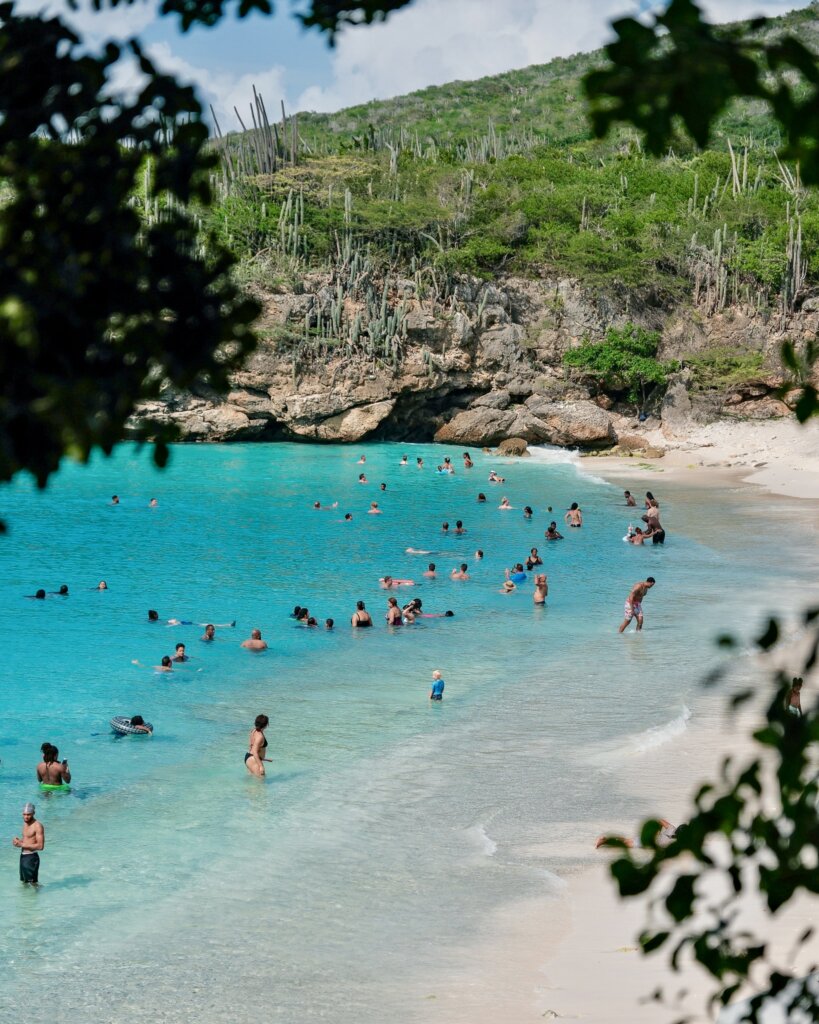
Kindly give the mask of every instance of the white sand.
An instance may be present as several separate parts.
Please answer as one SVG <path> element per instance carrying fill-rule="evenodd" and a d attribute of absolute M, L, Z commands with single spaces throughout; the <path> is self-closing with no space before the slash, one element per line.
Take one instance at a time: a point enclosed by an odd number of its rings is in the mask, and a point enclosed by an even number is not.
<path fill-rule="evenodd" d="M 684 437 L 668 437 L 658 428 L 634 430 L 630 427 L 628 432 L 644 434 L 647 444 L 666 450 L 661 459 L 645 459 L 638 455 L 627 457 L 600 456 L 584 458 L 581 463 L 598 475 L 617 481 L 665 478 L 683 481 L 695 487 L 723 484 L 727 472 L 734 479 L 762 487 L 773 493 L 807 499 L 819 499 L 819 417 L 800 426 L 795 420 L 719 422 L 694 428 Z"/>
<path fill-rule="evenodd" d="M 636 940 L 648 920 L 646 899 L 620 900 L 606 868 L 612 851 L 595 851 L 587 822 L 578 826 L 578 842 L 571 851 L 548 843 L 514 852 L 545 865 L 570 861 L 588 864 L 565 877 L 566 894 L 503 908 L 487 926 L 484 939 L 459 952 L 458 962 L 469 966 L 445 971 L 417 996 L 419 1017 L 430 1024 L 523 1024 L 555 1019 L 577 1020 L 592 1024 L 660 1024 L 689 1014 L 692 1021 L 716 1020 L 716 1011 L 706 1011 L 706 996 L 716 987 L 700 969 L 689 967 L 681 978 L 669 970 L 666 951 L 643 957 Z M 721 423 L 699 428 L 691 438 L 673 439 L 645 430 L 648 442 L 671 448 L 662 460 L 602 457 L 583 459 L 582 467 L 624 486 L 650 480 L 660 489 L 660 478 L 684 482 L 693 487 L 752 485 L 783 495 L 805 499 L 805 526 L 814 530 L 817 519 L 815 499 L 819 499 L 819 421 L 805 427 L 783 421 L 756 423 Z M 656 812 L 675 821 L 684 820 L 691 794 L 700 780 L 717 778 L 717 766 L 728 752 L 745 762 L 758 752 L 748 739 L 757 711 L 749 707 L 738 720 L 699 723 L 660 750 L 646 754 L 643 791 L 660 809 Z M 768 942 L 779 967 L 806 972 L 819 961 L 819 936 L 814 937 L 795 958 L 791 954 L 795 936 L 819 920 L 819 898 L 801 897 L 772 919 L 753 898 L 744 906 L 742 921 Z M 645 999 L 660 987 L 670 996 L 687 988 L 688 998 L 659 1005 Z M 637 823 L 621 823 L 624 832 Z M 600 822 L 600 832 L 613 824 Z M 671 779 L 688 781 L 674 786 Z"/>

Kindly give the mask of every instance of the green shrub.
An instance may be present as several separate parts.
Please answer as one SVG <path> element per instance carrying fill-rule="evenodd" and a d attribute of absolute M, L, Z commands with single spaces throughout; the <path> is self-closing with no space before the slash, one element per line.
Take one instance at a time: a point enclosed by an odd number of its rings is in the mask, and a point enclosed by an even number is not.
<path fill-rule="evenodd" d="M 606 391 L 625 392 L 629 401 L 644 405 L 648 395 L 653 389 L 666 387 L 668 375 L 679 367 L 675 361 L 662 362 L 656 358 L 660 337 L 658 332 L 647 331 L 628 322 L 622 329 L 610 328 L 603 342 L 584 341 L 579 348 L 567 352 L 564 357 L 564 364 L 581 370 L 584 375 L 597 382 Z"/>
<path fill-rule="evenodd" d="M 750 351 L 741 352 L 725 347 L 718 347 L 684 358 L 683 364 L 691 370 L 693 378 L 692 383 L 697 390 L 722 390 L 758 378 L 763 367 L 764 358 L 762 352 Z"/>

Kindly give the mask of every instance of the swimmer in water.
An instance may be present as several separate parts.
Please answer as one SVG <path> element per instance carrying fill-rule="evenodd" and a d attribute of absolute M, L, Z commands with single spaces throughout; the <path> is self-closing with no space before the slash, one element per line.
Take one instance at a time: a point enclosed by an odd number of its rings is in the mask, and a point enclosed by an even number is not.
<path fill-rule="evenodd" d="M 366 610 L 364 602 L 360 600 L 356 604 L 356 610 L 351 618 L 351 625 L 355 628 L 363 628 L 372 627 L 373 623 L 370 615 Z"/>
<path fill-rule="evenodd" d="M 143 716 L 139 715 L 134 715 L 129 720 L 129 725 L 134 731 L 151 735 L 153 731 L 152 727 L 145 723 Z"/>
<path fill-rule="evenodd" d="M 454 468 L 449 457 L 445 457 L 444 462 L 443 471 L 454 475 Z"/>
<path fill-rule="evenodd" d="M 510 580 L 516 584 L 524 582 L 527 578 L 526 574 L 521 563 L 516 563 L 512 569 L 505 569 L 505 576 L 507 580 Z"/>
<path fill-rule="evenodd" d="M 484 553 L 482 549 L 478 549 L 475 553 L 475 559 L 479 561 L 483 559 L 484 555 Z"/>
<path fill-rule="evenodd" d="M 530 549 L 530 554 L 527 559 L 526 565 L 528 570 L 531 571 L 535 566 L 543 564 L 537 548 L 534 547 Z"/>
<path fill-rule="evenodd" d="M 494 470 L 490 470 L 489 476 L 488 478 L 489 482 L 498 483 L 505 483 L 505 478 L 498 476 Z"/>
<path fill-rule="evenodd" d="M 366 456 L 362 455 L 358 461 L 358 464 L 365 464 L 366 462 Z"/>
<path fill-rule="evenodd" d="M 44 743 L 41 748 L 43 759 L 36 768 L 36 773 L 39 783 L 51 786 L 68 785 L 71 781 L 71 773 L 69 769 L 67 760 L 59 761 L 59 752 L 57 747 L 50 743 Z"/>
<path fill-rule="evenodd" d="M 486 495 L 482 492 L 481 491 L 478 495 L 477 499 L 478 503 L 485 503 L 487 500 Z"/>
<path fill-rule="evenodd" d="M 407 466 L 408 464 L 408 459 L 407 455 L 404 455 L 399 463 L 399 466 Z"/>
<path fill-rule="evenodd" d="M 430 562 L 427 570 L 423 574 L 424 577 L 432 579 L 436 577 L 436 566 L 434 562 Z"/>
<path fill-rule="evenodd" d="M 27 598 L 31 599 L 42 600 L 46 600 L 46 593 L 44 589 L 38 589 L 34 595 L 26 595 Z"/>
<path fill-rule="evenodd" d="M 573 502 L 569 510 L 565 513 L 564 518 L 571 528 L 578 528 L 582 527 L 582 511 L 579 507 L 577 502 Z"/>
<path fill-rule="evenodd" d="M 556 522 L 552 521 L 547 529 L 545 533 L 545 539 L 548 541 L 555 541 L 564 538 L 557 530 Z"/>
<path fill-rule="evenodd" d="M 468 452 L 463 452 L 463 460 L 464 468 L 472 468 L 474 464 Z"/>
<path fill-rule="evenodd" d="M 547 574 L 537 574 L 534 581 L 535 587 L 533 595 L 533 600 L 535 605 L 544 605 L 548 594 Z"/>
<path fill-rule="evenodd" d="M 524 507 L 523 514 L 524 519 L 530 520 L 533 515 L 533 509 L 528 505 Z"/>
<path fill-rule="evenodd" d="M 442 523 L 442 527 L 441 528 L 443 533 L 448 533 L 449 529 L 449 525 L 448 521 L 446 521 Z"/>
<path fill-rule="evenodd" d="M 455 535 L 462 535 L 467 532 L 463 525 L 461 519 L 456 522 Z"/>
<path fill-rule="evenodd" d="M 203 641 L 208 642 L 215 640 L 215 628 L 214 624 L 206 624 L 205 631 L 203 635 L 200 639 Z"/>
<path fill-rule="evenodd" d="M 109 589 L 106 581 L 100 581 L 95 589 L 98 591 L 104 591 Z"/>
<path fill-rule="evenodd" d="M 640 527 L 638 527 L 627 535 L 628 542 L 638 546 L 643 544 L 647 536 Z"/>
<path fill-rule="evenodd" d="M 250 637 L 242 642 L 240 647 L 256 652 L 264 651 L 268 649 L 267 643 L 262 639 L 262 635 L 260 629 L 252 629 Z"/>
<path fill-rule="evenodd" d="M 388 609 L 386 615 L 386 621 L 389 626 L 400 626 L 403 624 L 402 613 L 398 605 L 397 599 L 391 596 L 388 600 Z"/>
<path fill-rule="evenodd" d="M 636 501 L 629 490 L 624 490 L 625 503 L 627 507 L 636 507 Z"/>
<path fill-rule="evenodd" d="M 498 507 L 500 509 L 506 510 L 510 510 L 514 507 L 511 506 L 507 497 L 503 497 L 501 503 Z"/>
<path fill-rule="evenodd" d="M 504 594 L 510 594 L 516 590 L 516 584 L 510 580 L 506 580 L 503 585 L 499 593 Z"/>
<path fill-rule="evenodd" d="M 159 672 L 169 673 L 173 671 L 173 665 L 171 657 L 166 655 L 161 658 L 161 664 L 158 666 L 154 666 L 154 671 Z M 145 667 L 137 659 L 132 660 L 132 664 L 141 667 Z"/>
<path fill-rule="evenodd" d="M 382 482 L 379 486 L 380 487 L 380 491 L 384 492 L 388 489 L 386 483 Z"/>
<path fill-rule="evenodd" d="M 331 618 L 327 618 L 325 621 L 325 630 L 329 631 L 333 630 L 334 626 L 334 620 Z"/>
<path fill-rule="evenodd" d="M 461 563 L 460 568 L 457 567 L 452 570 L 449 577 L 454 580 L 467 580 L 469 579 L 467 563 Z"/>
<path fill-rule="evenodd" d="M 158 506 L 158 502 L 156 498 L 151 498 L 148 506 L 153 508 Z"/>
<path fill-rule="evenodd" d="M 118 496 L 119 495 L 113 495 L 110 504 L 113 505 L 118 505 L 120 504 L 120 500 Z"/>
<path fill-rule="evenodd" d="M 339 506 L 337 501 L 329 505 L 322 505 L 319 501 L 315 501 L 313 505 L 313 510 L 330 510 L 335 509 Z"/>
<path fill-rule="evenodd" d="M 361 484 L 367 484 L 368 482 L 366 477 L 364 473 L 360 473 L 358 478 L 358 482 Z"/>
<path fill-rule="evenodd" d="M 343 522 L 350 522 L 354 519 L 353 518 L 352 514 L 348 512 L 348 513 L 345 514 Z"/>
<path fill-rule="evenodd" d="M 188 661 L 189 659 L 186 653 L 186 648 L 184 643 L 177 643 L 175 649 L 175 653 L 172 659 L 175 662 L 179 663 Z"/>
<path fill-rule="evenodd" d="M 396 579 L 387 575 L 385 577 L 378 579 L 383 589 L 389 589 L 400 586 L 414 586 L 415 584 L 414 580 L 408 579 Z"/>
<path fill-rule="evenodd" d="M 303 625 L 309 628 L 314 628 L 318 626 L 318 623 L 315 617 L 309 616 Z"/>
<path fill-rule="evenodd" d="M 417 467 L 417 468 L 422 469 L 423 467 L 423 460 L 421 457 L 417 457 L 416 461 Z"/>
<path fill-rule="evenodd" d="M 416 549 L 412 547 L 405 548 L 405 553 L 411 554 L 422 555 L 428 555 L 434 553 L 430 550 L 420 549 Z"/>
<path fill-rule="evenodd" d="M 55 592 L 50 592 L 56 596 L 62 596 L 66 597 L 69 596 L 69 590 L 68 585 L 64 584 L 59 587 L 59 590 Z"/>
<path fill-rule="evenodd" d="M 379 509 L 377 502 L 373 501 L 369 509 L 368 510 L 368 514 L 382 514 L 382 510 Z"/>

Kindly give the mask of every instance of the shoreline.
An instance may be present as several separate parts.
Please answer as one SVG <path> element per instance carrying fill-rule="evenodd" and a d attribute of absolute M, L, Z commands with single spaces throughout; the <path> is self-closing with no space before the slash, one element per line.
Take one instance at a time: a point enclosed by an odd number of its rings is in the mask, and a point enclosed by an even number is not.
<path fill-rule="evenodd" d="M 620 900 L 608 869 L 609 855 L 584 843 L 589 822 L 578 824 L 578 841 L 569 852 L 548 841 L 521 851 L 559 875 L 565 892 L 502 907 L 489 919 L 483 939 L 466 951 L 471 968 L 448 978 L 420 1015 L 429 1024 L 490 1024 L 501 1018 L 516 1024 L 563 1018 L 595 1024 L 649 1024 L 686 1015 L 693 1024 L 715 1020 L 715 1014 L 706 1012 L 706 998 L 717 984 L 700 968 L 689 967 L 677 975 L 668 969 L 666 951 L 643 957 L 636 940 L 648 917 L 646 897 Z M 578 470 L 616 484 L 649 480 L 659 490 L 661 481 L 699 489 L 742 489 L 753 502 L 797 497 L 807 536 L 816 531 L 813 505 L 819 498 L 819 423 L 802 426 L 781 423 L 717 424 L 718 429 L 703 428 L 655 461 L 635 457 L 583 456 L 571 460 Z M 696 715 L 684 732 L 656 750 L 637 756 L 629 766 L 627 785 L 635 793 L 636 820 L 623 826 L 625 831 L 653 812 L 682 822 L 698 780 L 714 777 L 725 754 L 744 761 L 759 753 L 748 737 L 762 705 L 729 722 L 725 715 L 710 719 Z M 813 936 L 792 963 L 787 956 L 797 935 L 815 922 L 819 900 L 802 894 L 775 918 L 768 915 L 753 901 L 743 909 L 743 921 L 768 943 L 779 965 L 806 971 L 819 959 L 819 937 Z M 661 986 L 668 994 L 688 990 L 685 1002 L 659 1003 L 649 997 Z M 671 787 L 658 780 L 664 765 L 682 784 Z M 641 815 L 648 802 L 657 809 Z"/>
<path fill-rule="evenodd" d="M 722 422 L 691 428 L 684 438 L 667 437 L 658 427 L 645 432 L 646 443 L 665 450 L 662 458 L 648 459 L 636 454 L 632 456 L 583 454 L 577 461 L 578 467 L 616 484 L 628 479 L 680 482 L 692 487 L 731 486 L 745 485 L 760 488 L 773 494 L 810 501 L 819 501 L 819 420 L 815 419 L 801 426 L 794 420 Z"/>

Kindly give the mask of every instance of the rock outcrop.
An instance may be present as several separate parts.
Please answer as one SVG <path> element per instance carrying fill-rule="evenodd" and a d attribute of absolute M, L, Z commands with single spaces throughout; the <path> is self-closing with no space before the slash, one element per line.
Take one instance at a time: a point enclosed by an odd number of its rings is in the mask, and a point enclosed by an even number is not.
<path fill-rule="evenodd" d="M 621 300 L 591 292 L 571 279 L 524 280 L 509 278 L 491 284 L 466 277 L 457 282 L 445 302 L 418 297 L 413 280 L 395 282 L 393 300 L 405 310 L 400 341 L 392 356 L 379 357 L 361 345 L 298 341 L 334 292 L 319 274 L 304 281 L 304 294 L 264 294 L 263 340 L 234 378 L 228 396 L 166 394 L 143 407 L 139 418 L 176 425 L 185 440 L 220 441 L 285 438 L 354 443 L 365 438 L 435 440 L 455 444 L 490 447 L 512 437 L 528 443 L 603 449 L 617 441 L 611 418 L 630 410 L 607 395 L 593 394 L 563 368 L 563 354 L 586 338 L 602 339 L 607 329 L 631 321 L 662 332 L 661 358 L 681 358 L 705 349 L 735 346 L 761 353 L 773 371 L 783 331 L 796 342 L 819 334 L 819 309 L 808 303 L 784 321 L 751 308 L 698 317 L 640 303 L 625 292 Z M 774 376 L 763 380 L 759 387 L 721 394 L 692 392 L 689 373 L 685 370 L 671 382 L 661 407 L 652 408 L 668 437 L 684 435 L 691 422 L 707 422 L 722 415 L 752 418 L 787 415 L 788 407 L 775 396 Z"/>

